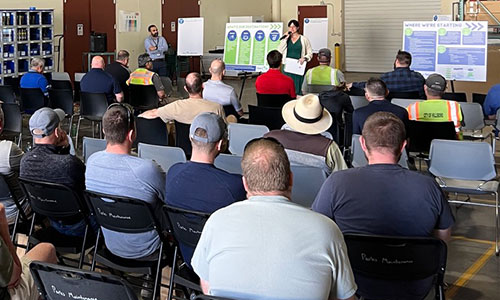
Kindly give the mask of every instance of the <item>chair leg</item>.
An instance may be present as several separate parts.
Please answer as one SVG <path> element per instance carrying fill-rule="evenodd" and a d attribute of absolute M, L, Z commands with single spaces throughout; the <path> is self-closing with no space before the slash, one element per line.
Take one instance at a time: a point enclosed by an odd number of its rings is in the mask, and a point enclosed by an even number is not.
<path fill-rule="evenodd" d="M 95 138 L 95 126 L 94 121 L 91 121 L 92 131 L 92 137 Z"/>
<path fill-rule="evenodd" d="M 160 243 L 159 253 L 157 266 L 153 290 L 153 299 L 156 300 L 157 291 L 158 287 L 161 288 L 161 285 L 159 285 L 159 280 L 161 280 L 161 261 L 163 253 L 163 243 L 164 242 Z"/>
<path fill-rule="evenodd" d="M 68 131 L 69 138 L 70 137 L 71 139 L 72 131 L 71 133 L 72 129 L 73 119 L 74 116 L 72 114 L 69 120 Z"/>
<path fill-rule="evenodd" d="M 80 123 L 82 119 L 83 118 L 79 117 L 77 125 L 76 135 L 75 144 L 75 152 L 78 147 L 78 141 L 79 133 Z"/>
<path fill-rule="evenodd" d="M 97 251 L 100 237 L 101 231 L 101 229 L 99 228 L 96 239 L 96 242 L 94 247 L 94 251 L 92 259 L 91 267 L 91 271 L 93 271 L 95 270 L 96 258 Z"/>
<path fill-rule="evenodd" d="M 85 228 L 85 229 L 82 246 L 81 249 L 79 263 L 78 268 L 81 269 L 82 269 L 84 259 L 85 255 L 85 248 L 87 237 L 89 227 L 88 223 Z"/>
<path fill-rule="evenodd" d="M 99 133 L 100 139 L 103 139 L 102 133 L 103 134 L 102 126 L 102 122 L 100 122 L 99 124 L 98 122 Z"/>
<path fill-rule="evenodd" d="M 19 220 L 19 214 L 20 216 L 19 210 L 16 214 L 16 216 L 14 224 L 13 231 L 11 237 L 11 241 L 14 245 L 15 244 L 15 240 L 17 228 Z"/>
<path fill-rule="evenodd" d="M 175 268 L 177 260 L 177 253 L 178 247 L 176 246 L 175 245 L 173 257 L 173 262 L 171 268 L 169 284 L 169 289 L 168 293 L 167 300 L 172 300 L 173 293 L 173 289 L 175 272 Z"/>
<path fill-rule="evenodd" d="M 17 143 L 18 147 L 22 149 L 22 133 L 23 132 L 19 133 L 18 141 Z"/>
<path fill-rule="evenodd" d="M 498 256 L 499 256 L 498 233 L 499 229 L 499 207 L 498 196 L 498 192 L 495 192 L 495 255 Z"/>

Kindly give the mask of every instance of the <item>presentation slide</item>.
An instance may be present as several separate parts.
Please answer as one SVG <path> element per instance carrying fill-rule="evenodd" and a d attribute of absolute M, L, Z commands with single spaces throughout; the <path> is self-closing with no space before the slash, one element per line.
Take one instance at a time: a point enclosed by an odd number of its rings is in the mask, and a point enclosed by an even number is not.
<path fill-rule="evenodd" d="M 404 22 L 403 35 L 403 49 L 412 54 L 412 63 L 411 68 L 422 73 L 426 77 L 433 73 L 438 73 L 444 76 L 448 80 L 473 81 L 486 82 L 487 66 L 487 37 L 488 23 L 468 21 L 460 22 L 450 21 L 438 22 Z"/>
<path fill-rule="evenodd" d="M 278 48 L 279 40 L 282 35 L 283 23 L 226 23 L 224 55 L 224 60 L 227 70 L 235 71 L 258 72 L 263 72 L 268 70 L 266 59 L 267 53 Z"/>

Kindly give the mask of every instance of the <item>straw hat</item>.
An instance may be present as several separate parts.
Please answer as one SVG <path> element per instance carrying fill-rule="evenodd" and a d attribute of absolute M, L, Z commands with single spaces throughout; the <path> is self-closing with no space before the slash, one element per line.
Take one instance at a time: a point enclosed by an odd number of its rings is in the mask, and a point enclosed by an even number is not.
<path fill-rule="evenodd" d="M 288 125 L 293 129 L 304 134 L 318 134 L 327 130 L 332 125 L 332 118 L 329 112 L 321 106 L 318 96 L 311 94 L 303 96 L 296 100 L 289 101 L 283 106 L 282 113 L 283 118 Z"/>

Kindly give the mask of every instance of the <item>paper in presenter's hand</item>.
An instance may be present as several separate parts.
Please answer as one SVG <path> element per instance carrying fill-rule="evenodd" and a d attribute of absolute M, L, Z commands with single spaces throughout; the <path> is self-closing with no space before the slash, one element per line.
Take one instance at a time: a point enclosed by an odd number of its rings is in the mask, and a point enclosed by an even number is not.
<path fill-rule="evenodd" d="M 298 59 L 288 58 L 286 58 L 285 61 L 285 65 L 284 70 L 285 72 L 300 75 L 304 75 L 307 63 L 305 62 L 302 64 L 301 65 Z"/>

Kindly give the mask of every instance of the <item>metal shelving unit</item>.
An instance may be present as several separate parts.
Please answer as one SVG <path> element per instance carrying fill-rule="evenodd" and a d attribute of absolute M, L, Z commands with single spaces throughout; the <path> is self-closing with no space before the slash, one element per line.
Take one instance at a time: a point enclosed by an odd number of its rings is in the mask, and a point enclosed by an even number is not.
<path fill-rule="evenodd" d="M 14 10 L 0 10 L 1 16 L 0 30 L 2 34 L 0 41 L 0 84 L 4 84 L 5 78 L 12 77 L 19 77 L 26 73 L 29 69 L 30 60 L 35 57 L 45 58 L 45 73 L 54 71 L 54 13 L 52 9 L 29 10 L 27 9 L 16 9 Z"/>

